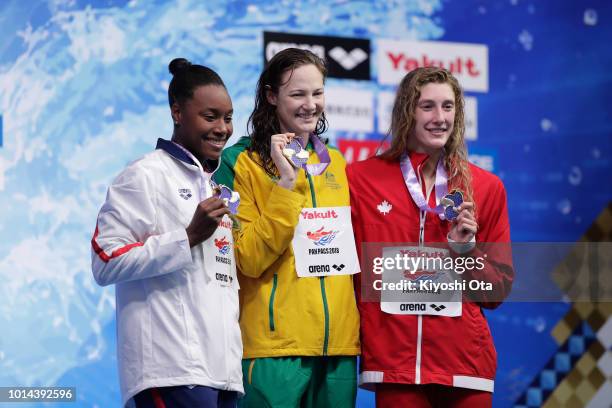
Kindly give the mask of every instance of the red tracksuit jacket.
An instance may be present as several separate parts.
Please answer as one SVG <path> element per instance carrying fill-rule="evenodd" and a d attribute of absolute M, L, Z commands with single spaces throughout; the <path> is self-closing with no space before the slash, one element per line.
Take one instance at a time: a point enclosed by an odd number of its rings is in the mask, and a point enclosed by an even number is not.
<path fill-rule="evenodd" d="M 495 299 L 480 298 L 478 302 L 467 302 L 464 298 L 461 317 L 450 317 L 426 315 L 396 315 L 382 312 L 378 301 L 365 301 L 361 295 L 361 281 L 372 282 L 363 274 L 373 273 L 365 268 L 355 279 L 361 322 L 361 336 L 362 352 L 360 372 L 360 386 L 372 389 L 376 383 L 426 384 L 433 383 L 492 392 L 496 368 L 496 353 L 488 325 L 480 307 L 494 308 L 509 292 L 514 277 L 510 253 L 506 250 L 494 257 L 495 262 L 487 262 L 484 270 L 471 272 L 471 278 L 492 282 L 496 291 Z M 349 165 L 347 172 L 351 195 L 352 217 L 358 251 L 361 257 L 361 244 L 369 242 L 419 243 L 420 227 L 424 228 L 424 243 L 446 242 L 450 222 L 442 221 L 435 213 L 426 213 L 422 224 L 420 211 L 409 194 L 398 161 L 390 162 L 376 157 Z M 470 165 L 479 228 L 476 237 L 476 243 L 510 243 L 510 235 L 505 190 L 501 180 L 494 175 L 474 165 Z M 420 154 L 410 154 L 410 159 L 417 172 L 428 156 Z M 433 190 L 428 200 L 431 206 L 436 205 Z M 469 255 L 482 255 L 478 246 Z M 390 205 L 378 207 L 384 200 Z"/>

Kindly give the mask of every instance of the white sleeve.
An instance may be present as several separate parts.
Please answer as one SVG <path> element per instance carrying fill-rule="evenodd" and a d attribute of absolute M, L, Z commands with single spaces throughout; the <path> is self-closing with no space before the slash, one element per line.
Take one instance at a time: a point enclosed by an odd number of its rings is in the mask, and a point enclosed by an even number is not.
<path fill-rule="evenodd" d="M 101 286 L 128 281 L 148 278 L 179 271 L 192 263 L 190 248 L 185 228 L 161 233 L 156 232 L 156 214 L 159 209 L 156 205 L 155 192 L 147 178 L 145 170 L 136 164 L 129 167 L 117 178 L 109 188 L 106 200 L 99 213 L 95 232 L 91 242 L 92 246 L 92 269 L 95 280 Z"/>

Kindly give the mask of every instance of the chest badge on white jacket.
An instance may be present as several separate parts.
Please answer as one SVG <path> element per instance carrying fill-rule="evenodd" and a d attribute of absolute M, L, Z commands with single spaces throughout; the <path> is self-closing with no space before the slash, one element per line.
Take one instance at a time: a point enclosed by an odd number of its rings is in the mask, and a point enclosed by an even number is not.
<path fill-rule="evenodd" d="M 191 189 L 178 189 L 179 196 L 184 199 L 187 200 L 189 200 L 192 196 L 192 194 Z"/>

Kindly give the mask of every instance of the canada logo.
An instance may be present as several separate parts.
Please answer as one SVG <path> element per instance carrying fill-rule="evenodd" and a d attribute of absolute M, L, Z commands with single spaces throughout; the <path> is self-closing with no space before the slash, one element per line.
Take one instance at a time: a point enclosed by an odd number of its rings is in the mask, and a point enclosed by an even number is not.
<path fill-rule="evenodd" d="M 220 238 L 222 239 L 214 239 L 214 243 L 217 248 L 218 248 L 219 252 L 221 255 L 225 255 L 229 252 L 230 248 L 231 248 L 230 243 L 225 237 Z"/>
<path fill-rule="evenodd" d="M 324 246 L 330 244 L 334 239 L 338 231 L 334 231 L 330 230 L 328 231 L 324 231 L 324 225 L 321 228 L 313 232 L 309 231 L 306 234 L 309 239 L 313 241 L 316 246 Z"/>
<path fill-rule="evenodd" d="M 412 281 L 426 281 L 430 280 L 433 281 L 437 280 L 435 274 L 436 276 L 436 271 L 432 271 L 418 270 L 413 273 L 412 271 L 407 270 L 405 271 L 404 272 L 404 277 Z"/>

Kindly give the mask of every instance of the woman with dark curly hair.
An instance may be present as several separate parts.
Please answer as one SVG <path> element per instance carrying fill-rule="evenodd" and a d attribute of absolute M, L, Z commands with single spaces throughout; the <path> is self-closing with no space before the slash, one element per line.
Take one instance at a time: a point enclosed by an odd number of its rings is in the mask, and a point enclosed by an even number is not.
<path fill-rule="evenodd" d="M 309 51 L 291 48 L 280 52 L 271 59 L 259 78 L 254 109 L 249 120 L 250 135 L 223 152 L 221 167 L 215 179 L 240 193 L 241 199 L 238 216 L 243 228 L 235 234 L 241 306 L 240 321 L 244 346 L 243 372 L 246 396 L 239 404 L 245 407 L 354 407 L 356 392 L 356 356 L 359 352 L 358 317 L 350 273 L 358 272 L 358 266 L 350 219 L 349 199 L 344 159 L 339 151 L 325 144 L 320 135 L 326 130 L 324 88 L 326 69 L 323 61 Z"/>

